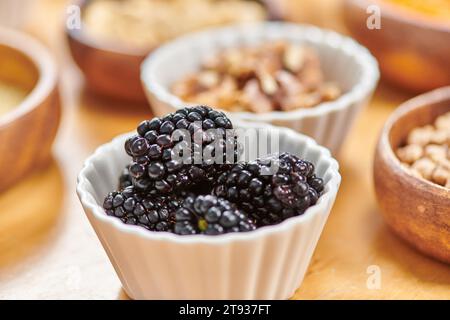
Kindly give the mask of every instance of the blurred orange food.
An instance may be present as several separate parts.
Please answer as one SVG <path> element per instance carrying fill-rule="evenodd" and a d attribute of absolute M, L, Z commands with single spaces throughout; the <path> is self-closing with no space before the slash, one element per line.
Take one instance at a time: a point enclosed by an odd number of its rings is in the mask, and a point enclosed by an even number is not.
<path fill-rule="evenodd" d="M 401 7 L 413 13 L 413 12 L 419 14 L 438 20 L 445 23 L 450 24 L 450 0 L 384 0 L 384 1 Z"/>
<path fill-rule="evenodd" d="M 373 29 L 367 27 L 367 7 L 375 2 L 371 0 L 345 0 L 343 9 L 345 22 L 352 35 L 369 49 L 377 57 L 384 78 L 401 87 L 416 92 L 423 92 L 450 84 L 450 0 L 382 0 L 374 1 L 381 5 L 381 16 L 379 28 Z"/>
<path fill-rule="evenodd" d="M 381 52 L 380 51 L 379 58 L 384 63 L 383 70 L 386 77 L 397 83 L 406 83 L 413 91 L 421 91 L 425 88 L 437 88 L 450 82 L 448 71 L 443 65 L 438 62 L 419 52 L 397 48 L 396 50 Z"/>

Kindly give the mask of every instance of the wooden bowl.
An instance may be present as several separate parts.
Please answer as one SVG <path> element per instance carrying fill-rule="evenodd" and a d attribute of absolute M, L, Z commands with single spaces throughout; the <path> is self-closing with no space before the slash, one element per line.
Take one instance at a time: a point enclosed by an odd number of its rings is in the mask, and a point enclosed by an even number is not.
<path fill-rule="evenodd" d="M 47 163 L 50 158 L 52 143 L 56 134 L 60 118 L 60 104 L 57 86 L 57 73 L 55 64 L 46 49 L 31 37 L 16 31 L 0 28 L 0 79 L 21 87 L 27 90 L 28 94 L 21 103 L 10 111 L 0 116 L 0 192 L 22 178 L 31 171 Z"/>
<path fill-rule="evenodd" d="M 97 39 L 90 36 L 83 31 L 83 25 L 80 29 L 74 28 L 69 28 L 66 24 L 66 34 L 70 51 L 75 62 L 85 76 L 86 87 L 94 93 L 111 98 L 141 103 L 146 102 L 146 98 L 140 82 L 140 65 L 151 50 L 144 50 L 127 46 L 120 43 L 115 44 L 105 43 Z M 81 17 L 84 10 L 91 0 L 79 0 L 73 2 L 81 8 Z"/>
<path fill-rule="evenodd" d="M 107 97 L 134 102 L 143 103 L 148 103 L 141 83 L 140 76 L 140 66 L 144 59 L 151 51 L 151 49 L 145 49 L 128 46 L 120 43 L 111 44 L 92 37 L 83 31 L 83 27 L 76 29 L 71 29 L 66 26 L 66 34 L 71 53 L 74 60 L 84 74 L 87 86 L 93 92 Z M 79 0 L 74 2 L 80 6 L 82 14 L 84 10 L 91 0 Z M 271 15 L 273 5 L 261 2 L 265 7 L 268 13 L 268 17 L 274 18 L 275 14 Z"/>
<path fill-rule="evenodd" d="M 400 162 L 393 152 L 404 143 L 408 134 L 412 129 L 432 123 L 440 115 L 450 111 L 450 87 L 445 87 L 417 97 L 404 103 L 392 114 L 383 128 L 377 148 L 374 163 L 374 180 L 377 199 L 382 213 L 387 223 L 395 233 L 425 254 L 450 264 L 450 190 L 421 178 L 415 177 L 402 167 Z"/>
<path fill-rule="evenodd" d="M 365 0 L 344 0 L 344 18 L 347 26 L 354 37 L 360 42 L 370 49 L 379 61 L 382 74 L 386 79 L 399 86 L 412 91 L 423 92 L 450 84 L 450 26 L 408 11 L 386 4 L 381 1 Z M 366 11 L 368 7 L 376 3 L 381 9 L 381 29 L 370 30 L 367 26 L 367 22 L 369 15 Z"/>

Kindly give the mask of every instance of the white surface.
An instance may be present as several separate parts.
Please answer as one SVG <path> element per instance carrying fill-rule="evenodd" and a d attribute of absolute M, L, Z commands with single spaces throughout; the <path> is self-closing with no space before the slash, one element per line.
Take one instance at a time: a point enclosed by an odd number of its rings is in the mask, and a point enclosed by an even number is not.
<path fill-rule="evenodd" d="M 129 160 L 123 148 L 124 142 L 129 135 L 124 135 L 101 147 L 87 160 L 78 178 L 77 192 L 87 215 L 114 267 L 128 295 L 136 299 L 285 299 L 290 297 L 301 284 L 316 245 L 335 199 L 341 178 L 338 172 L 338 164 L 330 155 L 328 150 L 317 145 L 313 140 L 288 129 L 281 129 L 265 126 L 280 133 L 280 152 L 288 151 L 307 159 L 315 164 L 318 175 L 324 178 L 326 189 L 316 205 L 310 208 L 301 216 L 288 219 L 278 225 L 265 227 L 246 233 L 238 233 L 215 236 L 196 235 L 192 236 L 181 236 L 165 232 L 150 232 L 141 227 L 126 225 L 116 218 L 107 216 L 102 208 L 103 199 L 108 193 L 116 188 L 118 176 Z M 265 125 L 246 124 L 239 127 L 260 127 Z"/>
<path fill-rule="evenodd" d="M 338 100 L 321 104 L 311 109 L 303 109 L 287 112 L 280 111 L 261 114 L 242 112 L 229 112 L 230 116 L 249 121 L 265 122 L 289 128 L 313 137 L 318 143 L 328 148 L 334 153 L 338 151 L 358 113 L 371 97 L 379 78 L 379 74 L 377 62 L 368 51 L 353 40 L 337 33 L 310 26 L 284 23 L 265 23 L 257 25 L 235 26 L 220 28 L 184 36 L 162 46 L 147 57 L 141 68 L 141 78 L 154 113 L 158 117 L 190 104 L 171 94 L 170 89 L 175 81 L 199 69 L 205 58 L 226 48 L 259 43 L 274 40 L 285 40 L 290 42 L 306 44 L 315 48 L 319 55 L 326 79 L 336 81 L 345 92 Z"/>

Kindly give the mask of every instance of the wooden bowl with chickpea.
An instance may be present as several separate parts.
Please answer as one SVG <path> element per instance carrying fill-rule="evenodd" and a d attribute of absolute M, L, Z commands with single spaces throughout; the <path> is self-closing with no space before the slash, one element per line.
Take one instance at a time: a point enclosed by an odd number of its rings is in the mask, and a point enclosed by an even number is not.
<path fill-rule="evenodd" d="M 419 96 L 404 103 L 391 115 L 382 131 L 376 152 L 374 164 L 374 180 L 377 199 L 382 213 L 386 222 L 395 233 L 422 252 L 446 263 L 450 263 L 450 87 L 445 87 Z"/>

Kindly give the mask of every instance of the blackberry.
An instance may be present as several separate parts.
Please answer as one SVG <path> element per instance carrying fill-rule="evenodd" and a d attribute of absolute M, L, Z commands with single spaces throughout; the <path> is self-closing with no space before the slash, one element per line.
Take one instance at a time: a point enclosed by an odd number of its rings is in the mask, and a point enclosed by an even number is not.
<path fill-rule="evenodd" d="M 129 168 L 134 187 L 144 191 L 152 188 L 163 194 L 187 188 L 192 185 L 208 182 L 212 183 L 219 175 L 230 167 L 230 162 L 234 163 L 237 159 L 239 151 L 236 138 L 227 134 L 226 130 L 233 128 L 232 123 L 223 112 L 217 111 L 205 106 L 198 106 L 181 109 L 164 117 L 143 121 L 137 128 L 137 134 L 126 141 L 125 146 L 126 153 L 134 159 Z M 226 150 L 231 150 L 228 160 L 226 156 Z M 221 154 L 216 154 L 217 150 Z"/>
<path fill-rule="evenodd" d="M 174 233 L 182 235 L 199 234 L 216 235 L 234 232 L 242 232 L 254 230 L 256 228 L 254 224 L 243 211 L 237 209 L 235 205 L 224 199 L 216 197 L 212 195 L 207 195 L 195 196 L 191 195 L 186 198 L 179 209 L 176 212 L 175 218 L 176 222 L 174 228 Z"/>
<path fill-rule="evenodd" d="M 234 165 L 230 171 L 221 174 L 214 189 L 214 195 L 228 199 L 249 214 L 259 227 L 278 223 L 290 217 L 303 214 L 306 209 L 316 203 L 324 188 L 323 180 L 314 175 L 314 164 L 287 153 L 279 155 L 271 156 L 265 159 L 260 159 L 247 163 L 239 163 Z M 271 164 L 277 164 L 275 172 L 270 172 Z"/>
<path fill-rule="evenodd" d="M 173 229 L 175 213 L 183 200 L 177 196 L 164 196 L 138 192 L 134 187 L 130 186 L 122 190 L 109 193 L 104 200 L 103 207 L 107 215 L 117 217 L 127 224 L 136 225 L 143 227 L 151 231 L 169 231 Z"/>
<path fill-rule="evenodd" d="M 130 165 L 127 165 L 123 170 L 119 178 L 119 190 L 122 190 L 132 185 L 132 179 L 129 170 Z"/>

